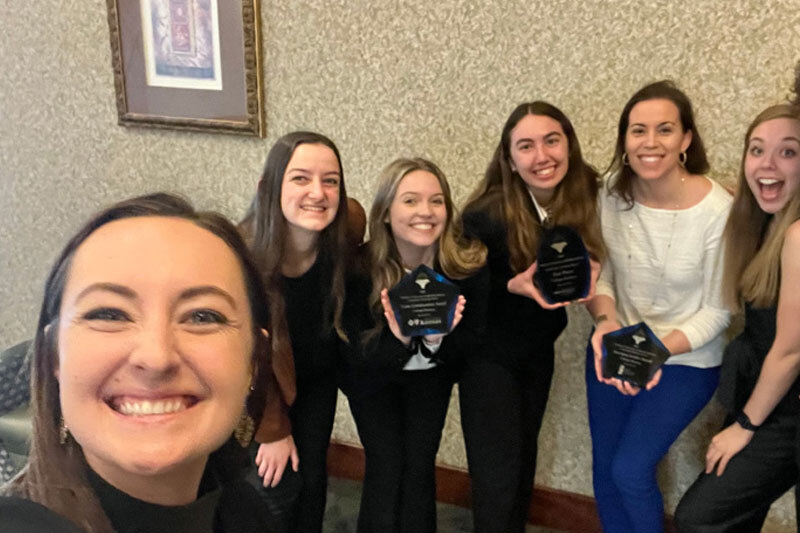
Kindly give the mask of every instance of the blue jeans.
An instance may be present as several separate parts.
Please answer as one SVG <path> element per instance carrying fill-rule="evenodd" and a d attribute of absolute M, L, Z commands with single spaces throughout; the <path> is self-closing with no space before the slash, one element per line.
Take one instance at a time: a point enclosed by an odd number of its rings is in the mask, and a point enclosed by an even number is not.
<path fill-rule="evenodd" d="M 719 367 L 701 368 L 679 365 L 665 365 L 660 383 L 650 391 L 641 391 L 637 396 L 624 396 L 615 387 L 598 382 L 595 373 L 591 344 L 587 349 L 586 380 L 593 460 L 593 486 L 599 514 L 605 533 L 661 533 L 663 529 L 663 503 L 656 477 L 657 465 L 681 432 L 708 402 L 716 389 L 719 378 Z"/>

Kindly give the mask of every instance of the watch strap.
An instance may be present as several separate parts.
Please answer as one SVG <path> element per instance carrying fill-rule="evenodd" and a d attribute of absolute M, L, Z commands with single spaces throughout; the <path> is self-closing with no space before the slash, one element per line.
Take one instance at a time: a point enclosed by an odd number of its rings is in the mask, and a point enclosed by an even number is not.
<path fill-rule="evenodd" d="M 744 429 L 751 431 L 755 431 L 761 426 L 754 425 L 750 420 L 746 413 L 744 411 L 740 411 L 736 418 L 736 422 Z"/>

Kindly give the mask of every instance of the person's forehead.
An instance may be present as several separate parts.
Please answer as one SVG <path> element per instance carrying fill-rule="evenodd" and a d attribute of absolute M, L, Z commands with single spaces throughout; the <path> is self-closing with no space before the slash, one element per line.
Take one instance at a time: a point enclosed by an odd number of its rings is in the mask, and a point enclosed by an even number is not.
<path fill-rule="evenodd" d="M 109 281 L 131 283 L 168 283 L 172 281 L 188 284 L 223 284 L 234 290 L 243 288 L 242 272 L 235 254 L 223 240 L 207 230 L 187 220 L 174 217 L 136 217 L 113 221 L 99 228 L 78 247 L 70 267 L 69 280 L 77 278 L 87 281 Z"/>

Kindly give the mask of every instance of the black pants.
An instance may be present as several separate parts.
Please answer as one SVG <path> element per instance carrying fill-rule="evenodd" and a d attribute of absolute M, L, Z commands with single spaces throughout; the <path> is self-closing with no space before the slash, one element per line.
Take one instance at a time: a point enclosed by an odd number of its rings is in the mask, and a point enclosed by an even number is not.
<path fill-rule="evenodd" d="M 472 485 L 473 518 L 476 533 L 515 533 L 524 531 L 535 476 L 538 436 L 548 397 L 553 373 L 554 358 L 552 348 L 547 352 L 538 354 L 536 361 L 529 369 L 514 371 L 498 363 L 476 357 L 469 358 L 459 385 L 462 424 Z"/>
<path fill-rule="evenodd" d="M 435 462 L 452 388 L 452 381 L 443 369 L 436 368 L 429 370 L 403 371 L 400 376 L 376 393 L 349 402 L 366 455 L 366 468 L 358 524 L 358 533 L 427 533 L 436 531 L 435 482 Z"/>
<path fill-rule="evenodd" d="M 798 425 L 795 415 L 772 415 L 754 434 L 750 443 L 730 460 L 722 476 L 702 473 L 682 498 L 676 510 L 675 521 L 680 532 L 715 533 L 729 532 L 746 533 L 760 531 L 770 506 L 779 497 L 797 483 L 799 470 L 796 440 Z"/>
<path fill-rule="evenodd" d="M 248 473 L 247 480 L 251 485 L 258 484 L 266 513 L 278 533 L 321 533 L 326 502 L 327 480 L 327 453 L 334 420 L 337 397 L 337 385 L 332 379 L 298 383 L 296 400 L 290 411 L 292 433 L 300 460 L 298 473 L 293 472 L 290 458 L 281 481 L 276 487 L 263 488 L 255 467 Z"/>

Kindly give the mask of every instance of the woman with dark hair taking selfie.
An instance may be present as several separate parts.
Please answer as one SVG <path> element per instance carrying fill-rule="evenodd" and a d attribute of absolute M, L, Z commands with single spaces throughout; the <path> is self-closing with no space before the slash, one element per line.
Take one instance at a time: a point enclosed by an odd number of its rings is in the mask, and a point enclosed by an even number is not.
<path fill-rule="evenodd" d="M 251 205 L 240 227 L 262 274 L 269 299 L 272 320 L 273 378 L 269 382 L 268 403 L 256 434 L 258 448 L 255 459 L 265 489 L 265 503 L 285 519 L 285 530 L 292 532 L 321 532 L 326 499 L 327 479 L 326 456 L 333 424 L 337 398 L 337 343 L 347 338 L 341 326 L 344 291 L 345 260 L 348 256 L 347 225 L 347 200 L 340 155 L 334 143 L 323 135 L 303 131 L 286 134 L 270 150 Z M 292 500 L 297 478 L 284 472 L 291 462 L 291 470 L 298 471 L 301 484 L 297 506 Z"/>
<path fill-rule="evenodd" d="M 482 181 L 467 203 L 463 218 L 466 233 L 487 245 L 491 280 L 488 306 L 486 346 L 470 355 L 459 383 L 462 423 L 472 484 L 473 510 L 476 532 L 524 532 L 535 473 L 538 436 L 549 393 L 554 366 L 554 343 L 568 322 L 563 304 L 550 305 L 544 300 L 532 281 L 537 265 L 537 251 L 546 225 L 569 226 L 581 236 L 593 262 L 592 282 L 597 277 L 596 263 L 605 257 L 596 211 L 597 172 L 584 161 L 575 131 L 570 121 L 559 109 L 545 102 L 538 101 L 519 105 L 510 115 L 503 128 L 500 140 Z"/>
<path fill-rule="evenodd" d="M 656 477 L 656 467 L 680 433 L 709 401 L 717 385 L 725 332 L 730 316 L 721 299 L 721 236 L 731 203 L 731 196 L 718 184 L 703 176 L 709 166 L 689 98 L 670 81 L 661 81 L 644 86 L 629 99 L 620 116 L 615 154 L 599 203 L 603 236 L 608 252 L 593 300 L 587 305 L 597 325 L 587 346 L 586 381 L 593 459 L 593 487 L 604 531 L 640 533 L 663 531 L 663 503 Z M 604 377 L 602 343 L 604 335 L 641 322 L 647 324 L 669 353 L 668 358 L 642 390 L 627 381 Z"/>
<path fill-rule="evenodd" d="M 265 338 L 268 312 L 260 277 L 236 228 L 220 215 L 195 211 L 184 200 L 163 193 L 124 201 L 97 214 L 68 242 L 49 274 L 36 333 L 32 367 L 33 438 L 27 467 L 4 488 L 0 503 L 1 529 L 19 532 L 216 532 L 272 531 L 261 517 L 257 492 L 238 477 L 247 461 L 245 450 L 231 439 L 233 432 L 246 446 L 263 398 L 260 376 L 269 365 L 269 346 Z M 242 507 L 256 510 L 242 514 Z"/>

